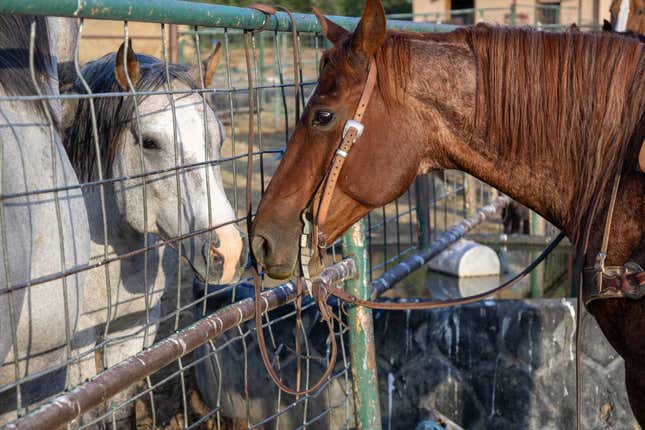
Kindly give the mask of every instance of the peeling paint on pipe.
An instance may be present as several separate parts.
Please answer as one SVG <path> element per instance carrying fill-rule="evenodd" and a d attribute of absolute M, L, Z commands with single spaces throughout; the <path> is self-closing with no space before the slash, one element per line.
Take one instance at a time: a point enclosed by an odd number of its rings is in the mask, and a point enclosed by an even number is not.
<path fill-rule="evenodd" d="M 359 306 L 352 306 L 348 309 L 347 323 L 349 327 L 350 352 L 351 366 L 353 381 L 354 396 L 356 403 L 356 411 L 359 428 L 363 430 L 381 430 L 381 418 L 378 388 L 378 383 L 372 310 Z M 351 255 L 355 257 L 357 277 L 345 283 L 345 291 L 363 299 L 368 299 L 370 295 L 370 284 L 368 279 L 369 267 L 368 251 L 365 236 L 365 220 L 363 219 L 352 226 L 344 236 L 343 241 L 343 254 L 347 256 Z"/>

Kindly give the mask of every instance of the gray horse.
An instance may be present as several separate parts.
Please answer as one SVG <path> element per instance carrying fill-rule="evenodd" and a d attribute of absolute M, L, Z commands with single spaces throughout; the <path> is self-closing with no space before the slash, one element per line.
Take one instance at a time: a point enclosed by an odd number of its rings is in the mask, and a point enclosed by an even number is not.
<path fill-rule="evenodd" d="M 82 180 L 91 182 L 104 177 L 103 198 L 99 185 L 83 188 L 91 229 L 91 262 L 104 260 L 104 255 L 117 259 L 106 267 L 95 268 L 89 273 L 82 306 L 83 310 L 75 343 L 85 359 L 73 371 L 73 379 L 81 381 L 149 346 L 154 339 L 160 316 L 160 298 L 165 291 L 178 288 L 178 249 L 199 278 L 214 283 L 236 283 L 246 258 L 242 234 L 233 223 L 234 213 L 224 192 L 218 165 L 212 163 L 220 158 L 220 150 L 224 137 L 223 126 L 203 96 L 190 90 L 198 88 L 202 76 L 205 85 L 209 85 L 219 57 L 219 48 L 208 58 L 202 72 L 175 65 L 168 65 L 169 84 L 163 62 L 153 57 L 135 54 L 131 48 L 122 45 L 118 53 L 112 53 L 84 65 L 70 91 L 77 93 L 115 93 L 111 96 L 93 99 L 96 124 L 92 119 L 92 107 L 89 99 L 77 99 L 64 106 L 65 146 L 75 170 Z M 125 254 L 181 235 L 189 235 L 187 239 L 120 259 Z M 133 97 L 127 94 L 132 85 L 139 92 L 167 90 L 168 84 L 180 94 L 158 94 Z M 115 413 L 117 421 L 130 420 L 132 407 L 121 407 Z M 134 395 L 131 389 L 110 401 L 114 406 Z M 212 233 L 192 234 L 219 225 Z M 95 128 L 97 132 L 100 167 L 97 161 Z M 141 168 L 146 172 L 157 172 L 145 175 L 145 195 Z M 102 198 L 105 202 L 105 214 L 102 208 Z"/>
<path fill-rule="evenodd" d="M 58 273 L 77 270 L 87 264 L 89 256 L 89 230 L 86 210 L 76 175 L 65 153 L 60 136 L 61 106 L 58 100 L 15 101 L 5 99 L 0 101 L 0 154 L 1 178 L 0 231 L 0 361 L 0 424 L 15 417 L 17 408 L 23 413 L 31 405 L 66 387 L 66 361 L 71 355 L 70 341 L 76 330 L 80 314 L 82 287 L 85 281 L 83 272 L 55 279 Z M 29 96 L 37 94 L 58 95 L 56 53 L 55 20 L 26 16 L 0 16 L 0 96 Z M 66 192 L 44 192 L 56 187 L 70 187 Z M 34 28 L 33 49 L 30 53 L 32 24 Z M 30 72 L 30 56 L 33 63 L 33 77 Z"/>

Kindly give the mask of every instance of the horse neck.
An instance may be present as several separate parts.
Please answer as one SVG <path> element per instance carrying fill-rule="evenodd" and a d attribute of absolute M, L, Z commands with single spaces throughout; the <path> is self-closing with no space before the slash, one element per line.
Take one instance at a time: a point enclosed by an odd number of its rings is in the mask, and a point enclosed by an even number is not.
<path fill-rule="evenodd" d="M 428 146 L 425 159 L 421 161 L 421 173 L 433 169 L 457 169 L 468 173 L 489 184 L 538 213 L 569 235 L 573 233 L 569 215 L 573 209 L 571 196 L 578 192 L 574 178 L 570 178 L 564 170 L 559 176 L 553 174 L 553 160 L 545 158 L 532 160 L 510 159 L 503 154 L 504 148 L 500 148 L 497 142 L 485 140 L 481 131 L 475 128 L 477 86 L 476 61 L 470 48 L 464 43 L 449 43 L 441 44 L 424 41 L 413 41 L 411 48 L 411 73 L 408 93 L 414 99 L 403 108 L 411 111 L 404 115 L 431 126 L 425 127 L 425 135 L 422 139 Z"/>

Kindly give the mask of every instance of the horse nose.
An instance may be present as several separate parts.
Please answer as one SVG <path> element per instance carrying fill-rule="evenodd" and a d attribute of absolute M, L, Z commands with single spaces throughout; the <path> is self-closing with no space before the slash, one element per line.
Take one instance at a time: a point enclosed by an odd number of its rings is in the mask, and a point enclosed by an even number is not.
<path fill-rule="evenodd" d="M 202 251 L 204 261 L 208 261 L 210 268 L 209 272 L 212 274 L 215 273 L 221 275 L 223 269 L 225 257 L 218 249 L 220 245 L 219 239 L 214 234 L 211 241 L 204 244 Z"/>
<path fill-rule="evenodd" d="M 217 282 L 224 284 L 234 282 L 238 279 L 242 267 L 246 260 L 246 241 L 239 230 L 233 226 L 227 226 L 218 229 L 213 235 L 210 242 L 205 243 L 202 252 L 205 260 L 209 266 L 209 279 L 217 279 Z"/>
<path fill-rule="evenodd" d="M 294 263 L 278 252 L 270 235 L 264 235 L 255 233 L 252 238 L 251 245 L 254 256 L 259 265 L 263 267 L 271 278 L 280 280 L 289 279 L 293 273 L 294 267 Z"/>
<path fill-rule="evenodd" d="M 269 252 L 269 242 L 262 236 L 258 234 L 253 234 L 251 244 L 253 254 L 259 266 L 263 266 L 265 259 Z"/>

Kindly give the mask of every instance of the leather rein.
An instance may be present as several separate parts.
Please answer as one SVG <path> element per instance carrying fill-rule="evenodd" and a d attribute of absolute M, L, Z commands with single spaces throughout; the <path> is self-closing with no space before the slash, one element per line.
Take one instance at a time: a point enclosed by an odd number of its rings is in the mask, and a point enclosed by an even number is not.
<path fill-rule="evenodd" d="M 264 365 L 271 379 L 282 391 L 295 396 L 308 395 L 319 389 L 327 380 L 335 367 L 338 349 L 334 332 L 334 316 L 331 308 L 327 303 L 327 297 L 332 296 L 345 303 L 381 310 L 425 310 L 472 303 L 488 298 L 512 287 L 524 278 L 551 253 L 564 238 L 564 234 L 560 233 L 531 264 L 507 282 L 485 293 L 467 297 L 442 301 L 424 300 L 416 302 L 391 303 L 362 299 L 333 286 L 313 281 L 309 272 L 322 267 L 321 250 L 328 247 L 320 227 L 327 218 L 333 195 L 346 159 L 354 145 L 358 142 L 364 130 L 362 121 L 371 97 L 377 83 L 377 68 L 375 59 L 371 57 L 364 87 L 351 119 L 347 121 L 343 129 L 341 139 L 325 175 L 314 193 L 310 205 L 302 213 L 303 230 L 301 235 L 299 261 L 300 275 L 297 284 L 301 295 L 301 285 L 305 285 L 307 291 L 312 297 L 320 313 L 322 321 L 326 322 L 329 332 L 330 356 L 326 370 L 316 384 L 305 390 L 294 389 L 285 385 L 275 371 L 267 352 L 262 326 L 261 284 L 258 270 L 254 259 L 255 301 L 255 320 L 259 346 Z M 253 129 L 250 124 L 249 143 L 249 166 L 252 165 L 252 155 Z M 252 171 L 247 170 L 247 199 L 251 199 L 249 189 L 252 185 Z M 250 233 L 251 206 L 247 203 L 249 228 Z M 294 21 L 291 29 L 296 32 Z M 254 109 L 250 106 L 251 116 Z M 244 44 L 248 52 L 248 43 Z M 248 58 L 247 67 L 251 64 Z M 250 88 L 253 81 L 250 77 Z"/>

